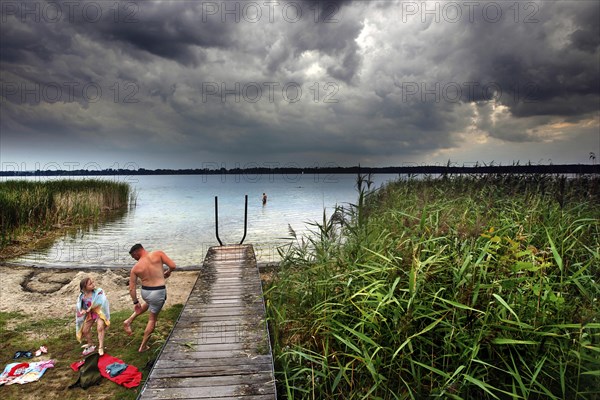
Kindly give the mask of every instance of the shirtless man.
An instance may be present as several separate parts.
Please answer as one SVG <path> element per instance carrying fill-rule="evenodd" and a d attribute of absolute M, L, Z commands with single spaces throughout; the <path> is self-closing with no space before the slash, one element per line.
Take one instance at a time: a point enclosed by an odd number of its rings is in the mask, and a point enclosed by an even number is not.
<path fill-rule="evenodd" d="M 129 253 L 137 262 L 131 270 L 130 275 L 129 288 L 129 292 L 134 305 L 134 312 L 128 319 L 124 321 L 124 329 L 128 335 L 132 335 L 131 324 L 135 318 L 148 310 L 150 311 L 149 319 L 145 329 L 143 339 L 138 351 L 143 352 L 149 349 L 148 342 L 150 335 L 154 331 L 158 315 L 166 300 L 166 293 L 165 278 L 169 277 L 171 273 L 176 267 L 175 263 L 162 251 L 146 251 L 141 244 L 136 244 L 130 249 Z M 141 306 L 137 298 L 137 278 L 140 278 L 142 284 L 141 295 L 145 302 Z M 163 264 L 168 265 L 168 270 L 164 271 Z"/>

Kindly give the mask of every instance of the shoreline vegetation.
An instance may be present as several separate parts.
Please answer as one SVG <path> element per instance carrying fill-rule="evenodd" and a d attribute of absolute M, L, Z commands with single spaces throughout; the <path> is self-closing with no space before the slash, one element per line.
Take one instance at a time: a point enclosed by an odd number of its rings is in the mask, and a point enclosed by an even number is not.
<path fill-rule="evenodd" d="M 97 223 L 117 213 L 126 211 L 128 206 L 135 206 L 136 196 L 127 183 L 96 179 L 74 180 L 62 179 L 60 180 L 39 181 L 9 180 L 0 182 L 0 260 L 18 256 L 55 238 L 70 229 L 76 229 L 90 224 Z"/>
<path fill-rule="evenodd" d="M 129 273 L 127 269 L 112 270 L 92 268 L 81 270 L 15 267 L 6 267 L 2 273 L 2 307 L 4 311 L 0 312 L 0 357 L 4 365 L 14 362 L 13 356 L 16 351 L 29 350 L 33 353 L 41 346 L 47 347 L 48 354 L 20 361 L 39 361 L 52 358 L 56 361 L 55 367 L 47 370 L 40 381 L 23 385 L 2 386 L 1 390 L 4 399 L 79 399 L 83 396 L 98 399 L 136 399 L 143 385 L 130 389 L 111 383 L 105 383 L 86 389 L 68 389 L 77 379 L 78 374 L 70 368 L 70 364 L 81 359 L 81 349 L 75 338 L 73 318 L 75 300 L 79 291 L 79 282 L 83 276 L 92 276 L 109 295 L 111 303 L 111 328 L 107 330 L 105 347 L 110 354 L 120 358 L 137 367 L 143 373 L 142 382 L 147 378 L 150 369 L 177 320 L 197 276 L 197 272 L 183 270 L 170 279 L 175 282 L 151 340 L 152 350 L 143 353 L 137 351 L 149 315 L 144 315 L 133 322 L 134 336 L 128 336 L 122 329 L 123 322 L 131 313 L 128 291 Z M 97 179 L 93 180 L 62 180 L 36 181 L 12 180 L 0 182 L 0 225 L 1 229 L 0 260 L 22 254 L 39 247 L 70 230 L 76 230 L 119 217 L 136 205 L 136 193 L 132 192 L 128 184 Z"/>
<path fill-rule="evenodd" d="M 600 399 L 600 219 L 600 176 L 565 177 L 499 174 L 402 180 L 371 191 L 369 175 L 358 175 L 359 201 L 349 209 L 338 208 L 331 217 L 313 225 L 312 235 L 299 237 L 290 229 L 294 243 L 282 253 L 282 262 L 264 289 L 279 395 L 289 399 L 412 399 L 435 398 L 462 399 Z"/>

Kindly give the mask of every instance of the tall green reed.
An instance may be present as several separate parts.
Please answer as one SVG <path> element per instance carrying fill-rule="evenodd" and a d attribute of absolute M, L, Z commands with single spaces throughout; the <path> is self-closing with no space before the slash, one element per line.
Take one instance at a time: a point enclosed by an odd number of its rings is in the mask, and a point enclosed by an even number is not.
<path fill-rule="evenodd" d="M 128 184 L 101 180 L 56 180 L 43 182 L 18 180 L 8 180 L 0 183 L 0 248 L 11 242 L 16 237 L 24 232 L 46 231 L 57 225 L 70 224 L 79 224 L 96 220 L 106 211 L 122 208 L 126 206 L 132 195 Z"/>
<path fill-rule="evenodd" d="M 338 209 L 335 217 L 314 225 L 313 235 L 296 239 L 296 243 L 284 252 L 279 274 L 265 293 L 273 335 L 279 391 L 291 399 L 404 399 L 441 398 L 464 399 L 597 399 L 600 386 L 599 226 L 599 178 L 591 177 L 564 180 L 558 176 L 480 176 L 400 181 L 375 191 L 368 191 L 358 178 L 359 201 L 349 209 Z"/>

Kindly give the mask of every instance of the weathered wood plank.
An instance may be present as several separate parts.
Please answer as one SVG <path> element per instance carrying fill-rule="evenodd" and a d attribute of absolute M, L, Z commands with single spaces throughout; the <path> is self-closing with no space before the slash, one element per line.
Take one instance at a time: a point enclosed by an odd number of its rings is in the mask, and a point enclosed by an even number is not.
<path fill-rule="evenodd" d="M 210 376 L 226 376 L 236 374 L 259 374 L 261 373 L 270 374 L 273 366 L 269 363 L 264 363 L 262 364 L 245 364 L 229 366 L 219 366 L 207 365 L 200 368 L 196 365 L 189 367 L 176 366 L 174 371 L 172 368 L 156 368 L 152 377 L 156 379 L 161 378 L 207 377 Z"/>
<path fill-rule="evenodd" d="M 201 397 L 202 400 L 273 400 L 273 394 L 263 395 L 237 396 L 233 397 L 229 396 L 223 397 Z M 153 398 L 160 399 L 200 399 L 200 397 L 155 397 Z"/>
<path fill-rule="evenodd" d="M 258 371 L 256 373 L 261 373 L 272 369 L 270 362 L 262 362 L 249 364 L 242 359 L 231 359 L 240 362 L 236 364 L 227 361 L 227 359 L 205 359 L 203 360 L 197 360 L 194 364 L 188 363 L 181 365 L 175 363 L 171 361 L 165 362 L 161 365 L 169 367 L 155 367 L 157 373 L 163 374 L 170 371 L 170 376 L 177 376 L 181 375 L 194 376 L 206 376 L 213 375 L 217 371 L 227 371 L 229 375 L 241 375 L 253 371 Z M 219 363 L 227 362 L 227 365 L 215 365 Z M 176 367 L 174 370 L 170 367 L 174 365 Z M 224 373 L 220 376 L 228 375 Z"/>
<path fill-rule="evenodd" d="M 199 341 L 205 338 L 212 337 L 218 337 L 219 335 L 228 336 L 235 334 L 246 337 L 267 337 L 263 331 L 259 322 L 250 324 L 241 321 L 236 325 L 230 320 L 225 320 L 223 321 L 214 321 L 204 324 L 198 324 L 193 327 L 191 325 L 192 321 L 190 321 L 190 327 L 173 333 L 170 338 L 174 341 L 180 341 L 184 339 L 193 339 Z"/>
<path fill-rule="evenodd" d="M 247 360 L 243 358 L 227 358 L 205 359 L 186 359 L 178 360 L 174 361 L 161 358 L 155 362 L 154 368 L 175 368 L 180 367 L 184 368 L 198 366 L 203 368 L 210 366 L 237 366 L 248 365 Z M 271 355 L 259 355 L 253 360 L 255 364 L 260 364 L 271 363 Z"/>
<path fill-rule="evenodd" d="M 255 302 L 262 305 L 262 298 L 256 295 L 251 295 L 246 293 L 242 290 L 231 290 L 227 296 L 220 296 L 208 297 L 200 299 L 195 299 L 187 304 L 186 305 L 190 307 L 197 305 L 213 305 L 222 304 L 224 300 L 227 302 L 236 301 L 242 304 L 246 304 Z"/>
<path fill-rule="evenodd" d="M 190 313 L 184 317 L 187 318 L 193 318 L 197 316 L 204 316 L 208 317 L 221 316 L 242 316 L 246 315 L 255 316 L 262 316 L 264 311 L 261 305 L 255 305 L 253 306 L 245 306 L 237 307 L 233 306 L 217 307 L 191 307 L 186 310 Z M 186 320 L 183 317 L 182 320 Z"/>
<path fill-rule="evenodd" d="M 238 330 L 220 331 L 209 331 L 203 332 L 198 335 L 182 334 L 173 335 L 170 339 L 170 342 L 186 346 L 195 345 L 204 345 L 214 343 L 231 343 L 244 342 L 250 340 L 256 342 L 267 339 L 260 333 L 250 332 Z"/>
<path fill-rule="evenodd" d="M 260 387 L 255 387 L 249 384 L 238 387 L 226 386 L 205 388 L 207 389 L 200 391 L 196 387 L 188 388 L 146 388 L 142 394 L 142 398 L 157 399 L 157 400 L 168 399 L 211 399 L 220 400 L 224 398 L 233 398 L 239 400 L 261 399 L 262 400 L 267 399 L 271 400 L 275 399 L 275 393 Z"/>
<path fill-rule="evenodd" d="M 271 354 L 260 279 L 252 245 L 211 247 L 206 256 L 202 269 L 179 319 L 152 370 L 138 399 L 170 399 L 275 400 L 276 395 Z"/>
<path fill-rule="evenodd" d="M 228 358 L 235 359 L 244 359 L 246 363 L 253 361 L 255 356 L 252 352 L 246 353 L 242 350 L 238 350 L 236 351 L 211 351 L 183 353 L 176 353 L 172 352 L 166 353 L 163 352 L 160 356 L 161 360 L 174 361 L 190 360 L 191 361 L 214 359 L 224 359 Z"/>
<path fill-rule="evenodd" d="M 172 339 L 185 338 L 201 338 L 210 335 L 231 332 L 246 332 L 251 333 L 250 331 L 246 331 L 246 325 L 227 320 L 222 321 L 202 324 L 197 324 L 186 329 L 185 330 L 181 329 L 173 332 L 171 336 Z"/>
<path fill-rule="evenodd" d="M 270 378 L 268 374 L 254 374 L 240 375 L 239 374 L 224 376 L 205 376 L 186 378 L 165 378 L 155 379 L 148 384 L 147 388 L 197 388 L 198 391 L 202 391 L 203 387 L 211 390 L 218 386 L 231 387 L 237 387 L 247 385 L 251 385 L 256 387 L 271 383 Z M 263 392 L 254 394 L 264 394 L 268 393 L 268 388 L 264 388 Z"/>
<path fill-rule="evenodd" d="M 188 342 L 190 344 L 181 343 L 177 343 L 170 341 L 165 345 L 165 351 L 175 354 L 181 353 L 182 358 L 197 352 L 231 351 L 239 351 L 241 350 L 251 352 L 259 352 L 260 348 L 265 344 L 256 341 L 238 340 L 238 341 L 214 343 L 199 343 L 195 344 Z"/>

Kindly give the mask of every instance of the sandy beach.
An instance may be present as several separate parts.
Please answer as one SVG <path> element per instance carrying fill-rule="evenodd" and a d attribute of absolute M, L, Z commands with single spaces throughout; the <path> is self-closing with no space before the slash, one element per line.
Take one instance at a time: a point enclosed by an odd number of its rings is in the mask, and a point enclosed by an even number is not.
<path fill-rule="evenodd" d="M 129 269 L 83 270 L 38 268 L 0 265 L 0 312 L 18 312 L 31 316 L 39 315 L 45 317 L 68 317 L 74 315 L 75 304 L 79 291 L 79 281 L 86 276 L 91 276 L 96 283 L 96 287 L 103 288 L 107 294 L 110 304 L 111 311 L 131 310 L 132 306 L 128 291 Z M 176 270 L 167 281 L 168 298 L 165 307 L 176 304 L 184 304 L 198 276 L 198 271 L 190 271 Z M 139 281 L 138 283 L 138 297 L 139 295 Z"/>

